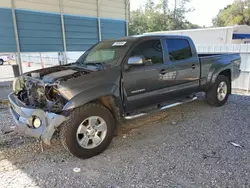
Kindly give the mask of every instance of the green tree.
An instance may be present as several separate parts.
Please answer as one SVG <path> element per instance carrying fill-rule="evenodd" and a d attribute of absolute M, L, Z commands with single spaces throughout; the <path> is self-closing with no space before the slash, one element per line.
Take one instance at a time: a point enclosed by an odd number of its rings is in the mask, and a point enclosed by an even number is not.
<path fill-rule="evenodd" d="M 186 20 L 185 14 L 191 10 L 186 8 L 185 4 L 189 3 L 189 0 L 181 0 L 177 7 L 177 4 L 174 9 L 169 9 L 168 4 L 168 0 L 162 0 L 157 4 L 153 4 L 155 3 L 151 0 L 147 0 L 146 4 L 138 9 L 134 11 L 131 12 L 130 17 L 129 34 L 132 35 L 137 34 L 141 34 L 146 32 L 163 31 L 181 29 L 185 29 L 198 28 L 199 26 L 191 23 Z"/>
<path fill-rule="evenodd" d="M 216 26 L 229 26 L 238 24 L 239 25 L 250 25 L 250 0 L 246 0 L 242 1 L 240 0 L 236 0 L 232 3 L 234 4 L 229 5 L 223 9 L 219 11 L 219 12 L 215 18 L 213 20 L 213 25 Z"/>
<path fill-rule="evenodd" d="M 149 11 L 153 11 L 152 10 L 154 6 L 155 5 L 153 0 L 147 0 L 145 4 L 145 10 Z"/>

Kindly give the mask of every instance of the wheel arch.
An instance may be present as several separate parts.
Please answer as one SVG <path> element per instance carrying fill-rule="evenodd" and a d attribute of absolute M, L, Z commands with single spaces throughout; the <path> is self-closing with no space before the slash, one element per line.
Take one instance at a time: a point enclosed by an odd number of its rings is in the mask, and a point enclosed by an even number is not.
<path fill-rule="evenodd" d="M 116 120 L 116 121 L 120 121 L 121 117 L 121 113 L 122 114 L 120 110 L 119 106 L 116 101 L 116 99 L 114 95 L 104 95 L 106 96 L 101 96 L 96 99 L 93 100 L 88 102 L 89 103 L 98 103 L 102 105 L 108 109 L 113 115 Z"/>
<path fill-rule="evenodd" d="M 219 75 L 223 75 L 229 78 L 230 82 L 231 81 L 232 73 L 231 67 L 227 67 L 229 66 L 225 67 L 224 67 L 217 70 L 213 72 L 211 80 L 211 83 L 214 83 L 218 77 Z"/>
<path fill-rule="evenodd" d="M 230 82 L 230 85 L 231 84 L 232 76 L 232 72 L 230 68 L 229 68 L 222 70 L 218 72 L 218 73 L 214 75 L 214 77 L 212 81 L 213 84 L 219 76 L 224 76 L 228 78 Z M 231 95 L 231 85 L 230 86 L 229 94 L 230 93 Z"/>
<path fill-rule="evenodd" d="M 218 76 L 221 75 L 226 76 L 231 82 L 232 78 L 232 73 L 231 69 L 226 69 L 222 71 L 221 71 Z"/>
<path fill-rule="evenodd" d="M 74 97 L 64 106 L 63 111 L 70 111 L 83 106 L 89 103 L 97 103 L 101 104 L 108 109 L 109 109 L 114 116 L 116 120 L 120 119 L 121 115 L 122 113 L 123 115 L 123 106 L 122 101 L 120 95 L 120 88 L 113 84 L 111 85 L 106 85 L 90 89 L 79 94 Z"/>

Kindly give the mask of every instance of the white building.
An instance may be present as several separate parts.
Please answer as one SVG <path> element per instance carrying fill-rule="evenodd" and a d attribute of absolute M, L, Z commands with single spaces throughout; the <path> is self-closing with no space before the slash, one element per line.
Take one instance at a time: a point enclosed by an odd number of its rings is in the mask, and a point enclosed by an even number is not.
<path fill-rule="evenodd" d="M 242 62 L 241 65 L 241 74 L 239 78 L 233 82 L 232 87 L 237 90 L 244 90 L 250 93 L 250 26 L 244 25 L 237 25 L 233 26 L 224 27 L 210 28 L 206 28 L 198 29 L 184 30 L 166 31 L 152 32 L 155 34 L 183 35 L 184 35 L 192 38 L 196 46 L 198 53 L 212 53 L 210 54 L 219 53 L 240 53 Z"/>
<path fill-rule="evenodd" d="M 233 26 L 223 27 L 212 28 L 192 29 L 188 30 L 184 30 L 166 31 L 153 32 L 153 33 L 158 34 L 162 34 L 162 33 L 166 34 L 175 35 L 185 35 L 191 37 L 196 45 L 211 44 L 215 45 L 216 44 L 239 44 L 250 43 L 250 26 L 244 25 L 237 25 Z"/>

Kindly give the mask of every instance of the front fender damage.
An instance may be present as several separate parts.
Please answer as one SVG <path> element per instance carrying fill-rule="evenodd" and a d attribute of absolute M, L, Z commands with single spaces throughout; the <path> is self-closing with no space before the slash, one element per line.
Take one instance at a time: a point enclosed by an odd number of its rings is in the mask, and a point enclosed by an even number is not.
<path fill-rule="evenodd" d="M 57 129 L 59 128 L 59 126 L 67 120 L 67 117 L 61 115 L 53 114 L 49 114 L 50 123 L 45 131 L 41 136 L 41 138 L 45 144 L 50 145 L 50 140 L 51 142 L 52 137 Z"/>
<path fill-rule="evenodd" d="M 16 124 L 16 126 L 15 130 L 17 133 L 26 135 L 40 139 L 44 141 L 44 143 L 50 145 L 50 141 L 53 135 L 56 130 L 61 124 L 67 120 L 67 116 L 50 112 L 47 112 L 40 109 L 34 108 L 30 108 L 24 105 L 14 94 L 15 93 L 11 93 L 8 97 L 10 106 L 10 111 Z M 34 117 L 39 118 L 41 122 L 40 126 L 36 128 L 33 125 L 33 121 Z"/>

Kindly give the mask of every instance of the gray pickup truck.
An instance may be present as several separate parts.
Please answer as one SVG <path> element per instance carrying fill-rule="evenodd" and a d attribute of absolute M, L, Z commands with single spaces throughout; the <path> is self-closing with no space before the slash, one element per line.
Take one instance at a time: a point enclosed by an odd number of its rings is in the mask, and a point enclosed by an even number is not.
<path fill-rule="evenodd" d="M 25 73 L 13 81 L 13 93 L 9 94 L 10 110 L 17 125 L 16 130 L 20 133 L 35 137 L 48 144 L 56 131 L 60 131 L 60 138 L 63 145 L 70 153 L 80 158 L 89 158 L 102 152 L 109 146 L 117 126 L 122 121 L 139 117 L 197 99 L 196 92 L 205 92 L 207 103 L 216 106 L 221 106 L 225 104 L 231 91 L 231 82 L 239 76 L 241 60 L 239 54 L 198 54 L 190 37 L 161 35 L 143 35 L 120 38 L 121 39 L 103 41 L 93 46 L 74 63 Z"/>

